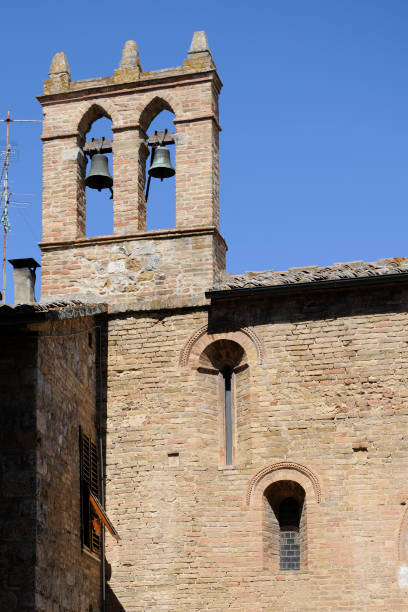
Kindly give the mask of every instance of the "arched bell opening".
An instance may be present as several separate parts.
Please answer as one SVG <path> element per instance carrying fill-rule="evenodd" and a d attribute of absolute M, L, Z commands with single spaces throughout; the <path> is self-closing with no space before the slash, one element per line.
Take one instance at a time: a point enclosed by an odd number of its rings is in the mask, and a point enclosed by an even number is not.
<path fill-rule="evenodd" d="M 175 227 L 176 221 L 175 190 L 175 175 L 161 179 L 151 176 L 146 205 L 146 230 L 163 229 Z M 165 144 L 165 149 L 161 151 L 157 148 L 149 146 L 150 155 L 147 159 L 146 172 L 146 183 L 149 183 L 149 170 L 152 164 L 152 153 L 155 148 L 156 153 L 153 159 L 153 164 L 164 165 L 164 171 L 168 166 L 171 174 L 171 168 L 175 170 L 175 144 Z M 175 134 L 175 127 L 173 122 L 174 114 L 168 110 L 162 110 L 151 122 L 145 133 L 150 137 L 156 132 L 160 133 L 166 130 L 171 134 Z"/>
<path fill-rule="evenodd" d="M 112 152 L 106 152 L 103 148 L 100 153 L 85 154 L 85 160 L 86 166 L 83 174 L 86 204 L 86 236 L 113 235 L 113 203 L 112 192 L 109 186 L 112 184 L 113 190 L 113 167 Z M 108 141 L 113 141 L 112 122 L 108 117 L 102 117 L 93 121 L 84 137 L 84 146 L 85 152 L 92 144 L 92 139 L 97 143 L 102 137 Z"/>

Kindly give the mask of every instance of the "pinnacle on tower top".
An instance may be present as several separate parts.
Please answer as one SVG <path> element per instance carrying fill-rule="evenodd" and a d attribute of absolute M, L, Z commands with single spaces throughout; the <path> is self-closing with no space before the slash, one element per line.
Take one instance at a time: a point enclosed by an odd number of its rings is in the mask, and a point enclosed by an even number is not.
<path fill-rule="evenodd" d="M 49 74 L 50 78 L 57 78 L 61 76 L 66 76 L 70 79 L 70 70 L 68 62 L 66 56 L 64 52 L 59 52 L 54 55 L 51 64 Z"/>
<path fill-rule="evenodd" d="M 215 65 L 213 61 L 207 38 L 205 31 L 196 31 L 193 35 L 192 41 L 187 55 L 187 59 L 185 63 L 191 67 L 197 69 L 215 69 Z"/>
<path fill-rule="evenodd" d="M 206 52 L 210 53 L 208 41 L 205 31 L 197 31 L 194 32 L 192 41 L 188 52 L 189 54 L 193 53 Z"/>
<path fill-rule="evenodd" d="M 119 64 L 119 70 L 127 68 L 131 68 L 138 67 L 141 71 L 141 67 L 139 54 L 138 47 L 136 42 L 132 40 L 128 40 L 125 44 L 122 51 L 122 55 L 121 60 Z"/>
<path fill-rule="evenodd" d="M 137 43 L 132 40 L 127 40 L 122 51 L 122 56 L 118 68 L 114 72 L 114 79 L 116 83 L 138 80 L 142 71 Z"/>

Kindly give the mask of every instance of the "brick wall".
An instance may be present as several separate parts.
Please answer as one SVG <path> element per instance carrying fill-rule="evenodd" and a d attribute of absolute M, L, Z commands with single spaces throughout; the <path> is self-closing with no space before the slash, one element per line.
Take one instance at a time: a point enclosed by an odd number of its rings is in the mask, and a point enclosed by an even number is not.
<path fill-rule="evenodd" d="M 405 370 L 408 357 L 406 290 L 369 290 L 308 297 L 243 300 L 212 308 L 209 321 L 234 320 L 216 335 L 208 336 L 208 343 L 221 336 L 238 339 L 236 328 L 248 326 L 257 333 L 264 351 L 263 364 L 248 350 L 248 395 L 237 395 L 237 423 L 243 410 L 249 413 L 249 441 L 237 434 L 237 461 L 232 467 L 221 466 L 216 408 L 211 401 L 213 375 L 178 365 L 187 340 L 208 321 L 206 310 L 113 315 L 109 324 L 107 454 L 107 508 L 123 539 L 118 545 L 108 541 L 108 557 L 113 567 L 110 587 L 125 611 L 166 610 L 269 610 L 277 606 L 285 610 L 406 610 L 407 592 L 397 586 L 398 556 L 398 534 L 408 495 L 406 472 L 408 453 L 405 431 L 408 408 Z M 266 487 L 279 480 L 294 480 L 307 492 L 301 520 L 307 525 L 307 564 L 298 571 L 282 571 L 264 565 L 262 496 Z M 250 446 L 251 452 L 240 456 L 240 444 Z M 167 456 L 179 452 L 178 464 Z"/>

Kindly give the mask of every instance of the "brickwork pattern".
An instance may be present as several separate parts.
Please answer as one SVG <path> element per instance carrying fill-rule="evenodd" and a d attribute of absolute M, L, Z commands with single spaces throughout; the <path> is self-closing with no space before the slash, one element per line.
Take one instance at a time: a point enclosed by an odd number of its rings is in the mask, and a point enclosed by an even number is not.
<path fill-rule="evenodd" d="M 187 72 L 182 68 L 170 79 L 166 71 L 151 72 L 149 82 L 134 82 L 129 94 L 129 87 L 106 94 L 110 81 L 100 83 L 100 92 L 93 90 L 93 101 L 83 100 L 83 91 L 57 96 L 43 95 L 38 98 L 44 107 L 43 138 L 44 147 L 43 242 L 71 240 L 85 235 L 85 202 L 82 146 L 92 122 L 101 116 L 106 116 L 113 121 L 114 143 L 113 177 L 114 181 L 114 234 L 124 234 L 145 230 L 144 162 L 146 158 L 145 132 L 153 119 L 163 108 L 174 112 L 177 137 L 176 150 L 176 227 L 207 226 L 218 226 L 218 130 L 218 95 L 221 84 L 214 70 Z"/>
<path fill-rule="evenodd" d="M 220 466 L 217 403 L 213 401 L 216 384 L 208 382 L 212 375 L 179 366 L 180 353 L 195 329 L 203 327 L 209 314 L 204 310 L 113 316 L 109 326 L 107 400 L 107 507 L 123 538 L 118 546 L 108 539 L 108 558 L 112 565 L 111 590 L 126 611 L 159 610 L 266 611 L 278 605 L 286 611 L 311 610 L 406 610 L 407 593 L 397 586 L 398 532 L 407 500 L 406 469 L 408 450 L 404 434 L 408 413 L 405 371 L 408 359 L 405 304 L 407 295 L 401 289 L 366 293 L 352 292 L 340 297 L 329 293 L 311 301 L 295 299 L 264 300 L 234 303 L 234 323 L 253 326 L 265 345 L 265 362 L 262 366 L 250 358 L 248 392 L 238 397 L 236 411 L 249 414 L 248 441 L 238 431 L 236 463 L 231 467 Z M 304 519 L 307 524 L 307 566 L 295 571 L 266 568 L 263 563 L 262 510 L 255 495 L 249 507 L 245 501 L 249 481 L 263 467 L 283 460 L 308 466 L 318 477 L 322 492 L 320 504 L 308 477 L 291 469 L 291 478 L 305 489 Z M 231 308 L 219 307 L 217 316 L 231 318 Z M 178 465 L 168 458 L 179 452 Z M 241 455 L 241 445 L 252 450 Z"/>

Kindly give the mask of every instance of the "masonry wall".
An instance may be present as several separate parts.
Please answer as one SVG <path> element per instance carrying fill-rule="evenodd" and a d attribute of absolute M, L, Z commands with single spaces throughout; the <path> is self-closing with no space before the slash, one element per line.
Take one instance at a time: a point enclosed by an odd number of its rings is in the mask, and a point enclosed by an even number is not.
<path fill-rule="evenodd" d="M 113 299 L 117 301 L 126 301 L 137 299 L 148 300 L 149 306 L 155 298 L 168 297 L 189 300 L 199 297 L 202 302 L 204 291 L 216 281 L 225 266 L 226 244 L 216 230 L 208 228 L 193 231 L 163 230 L 147 232 L 138 236 L 129 236 L 121 240 L 102 237 L 53 246 L 43 252 L 42 269 L 42 297 L 82 294 Z"/>
<path fill-rule="evenodd" d="M 36 336 L 26 331 L 25 326 L 1 325 L 0 386 L 1 425 L 0 432 L 0 610 L 9 611 L 34 611 L 34 579 L 36 518 L 36 414 L 35 390 L 36 386 Z"/>
<path fill-rule="evenodd" d="M 117 607 L 127 612 L 197 610 L 250 612 L 275 609 L 292 610 L 406 611 L 408 602 L 408 589 L 397 584 L 398 567 L 406 562 L 398 553 L 408 494 L 406 475 L 408 452 L 406 429 L 408 417 L 406 371 L 408 359 L 407 290 L 385 288 L 344 292 L 233 301 L 203 309 L 111 315 L 108 333 L 107 427 L 107 509 L 123 540 L 117 544 L 107 537 L 107 555 L 113 569 L 109 585 Z M 196 347 L 222 337 L 246 341 L 248 394 L 236 394 L 238 416 L 245 406 L 245 441 L 237 433 L 237 462 L 228 468 L 220 462 L 220 444 L 215 415 L 208 412 L 210 404 L 202 384 L 208 374 L 197 371 Z M 307 560 L 300 571 L 281 571 L 264 562 L 265 539 L 263 531 L 262 498 L 264 489 L 276 480 L 294 480 L 306 490 L 305 513 Z M 240 454 L 241 443 L 252 451 Z M 214 335 L 205 334 L 205 323 Z"/>
<path fill-rule="evenodd" d="M 36 610 L 64 612 L 98 610 L 100 603 L 100 558 L 81 550 L 79 426 L 96 443 L 96 372 L 95 363 L 96 331 L 92 317 L 73 319 L 41 325 L 39 329 L 38 351 L 37 424 L 37 491 L 36 592 Z"/>

